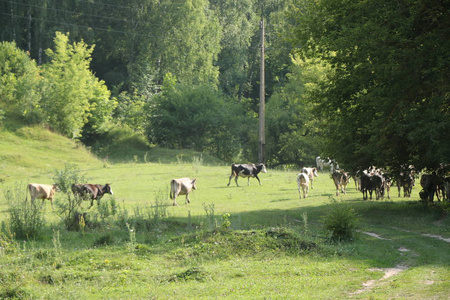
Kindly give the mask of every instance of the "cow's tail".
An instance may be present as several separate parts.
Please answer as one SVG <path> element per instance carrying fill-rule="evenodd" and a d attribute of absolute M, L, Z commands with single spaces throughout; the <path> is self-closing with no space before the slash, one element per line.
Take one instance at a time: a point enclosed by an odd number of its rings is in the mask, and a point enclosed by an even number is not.
<path fill-rule="evenodd" d="M 174 186 L 175 180 L 171 180 L 170 187 L 170 199 L 173 200 L 174 198 L 174 193 L 175 189 L 174 191 L 175 187 Z"/>

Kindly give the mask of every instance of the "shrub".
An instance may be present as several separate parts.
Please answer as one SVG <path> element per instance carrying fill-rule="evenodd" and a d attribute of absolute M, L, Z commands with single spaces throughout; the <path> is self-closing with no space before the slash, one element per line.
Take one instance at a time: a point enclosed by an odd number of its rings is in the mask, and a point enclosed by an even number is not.
<path fill-rule="evenodd" d="M 9 230 L 13 233 L 14 237 L 21 239 L 27 238 L 38 239 L 42 234 L 42 229 L 45 223 L 43 206 L 37 205 L 34 207 L 25 201 L 26 195 L 22 192 L 27 190 L 21 185 L 17 184 L 14 188 L 5 190 L 4 193 L 6 199 L 9 206 L 8 210 L 9 216 L 8 220 Z"/>
<path fill-rule="evenodd" d="M 330 241 L 350 241 L 354 239 L 356 235 L 357 225 L 358 227 L 359 220 L 358 216 L 355 210 L 347 205 L 334 202 L 330 206 L 326 215 L 322 217 L 324 229 L 328 234 Z"/>
<path fill-rule="evenodd" d="M 80 202 L 82 199 L 72 196 L 71 185 L 75 183 L 82 183 L 87 181 L 85 177 L 79 175 L 79 171 L 76 165 L 70 164 L 66 164 L 64 169 L 60 170 L 55 170 L 55 174 L 53 177 L 54 182 L 56 183 L 62 192 L 66 195 L 66 199 L 56 202 L 57 212 L 60 217 L 63 221 L 67 230 L 80 230 L 80 221 L 86 222 L 86 214 L 80 213 Z M 80 216 L 83 216 L 83 220 L 81 220 Z"/>

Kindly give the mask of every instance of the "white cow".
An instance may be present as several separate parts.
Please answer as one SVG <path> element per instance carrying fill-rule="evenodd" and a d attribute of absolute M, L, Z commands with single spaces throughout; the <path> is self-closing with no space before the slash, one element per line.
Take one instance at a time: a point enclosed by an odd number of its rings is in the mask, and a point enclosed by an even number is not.
<path fill-rule="evenodd" d="M 301 195 L 301 191 L 303 191 L 303 197 L 306 198 L 308 194 L 309 190 L 309 176 L 305 173 L 299 173 L 297 177 L 298 189 L 300 199 L 302 198 Z"/>
<path fill-rule="evenodd" d="M 51 185 L 30 183 L 27 187 L 31 197 L 31 202 L 32 206 L 36 206 L 34 202 L 36 198 L 41 199 L 42 199 L 42 203 L 43 205 L 45 199 L 49 199 L 51 203 L 52 209 L 53 207 L 53 200 L 55 192 L 58 190 L 58 186 L 55 184 Z M 27 202 L 27 198 L 26 196 L 26 200 Z"/>
<path fill-rule="evenodd" d="M 301 173 L 303 173 L 307 174 L 309 178 L 309 182 L 311 183 L 311 189 L 313 189 L 313 183 L 314 177 L 318 177 L 318 175 L 317 168 L 312 168 L 314 167 L 308 168 L 304 167 L 303 169 L 302 167 Z"/>
<path fill-rule="evenodd" d="M 177 206 L 176 199 L 177 195 L 186 195 L 186 204 L 190 203 L 189 194 L 192 190 L 196 190 L 196 180 L 198 179 L 180 178 L 182 179 L 175 179 L 171 180 L 171 184 L 170 198 L 174 201 L 172 205 Z"/>

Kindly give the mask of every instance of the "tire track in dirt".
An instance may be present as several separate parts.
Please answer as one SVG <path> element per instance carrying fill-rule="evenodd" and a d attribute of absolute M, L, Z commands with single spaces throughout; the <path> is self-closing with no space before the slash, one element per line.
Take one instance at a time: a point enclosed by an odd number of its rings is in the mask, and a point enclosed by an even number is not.
<path fill-rule="evenodd" d="M 379 271 L 384 272 L 383 278 L 376 280 L 371 280 L 364 282 L 362 288 L 354 292 L 350 293 L 350 295 L 358 295 L 370 291 L 374 287 L 381 283 L 385 280 L 400 273 L 401 272 L 410 268 L 405 264 L 401 263 L 392 268 L 373 268 L 368 270 L 375 272 Z M 372 232 L 360 232 L 362 233 L 376 238 L 382 240 L 390 240 L 389 238 L 384 238 L 377 234 Z M 410 250 L 404 247 L 400 247 L 397 251 L 404 252 L 410 252 Z"/>
<path fill-rule="evenodd" d="M 403 263 L 399 263 L 393 268 L 374 268 L 369 271 L 380 271 L 384 272 L 384 276 L 380 279 L 376 280 L 370 280 L 364 283 L 362 288 L 350 294 L 351 295 L 357 295 L 369 291 L 374 287 L 380 284 L 385 280 L 393 276 L 397 275 L 403 271 L 408 270 L 409 266 Z M 430 234 L 422 233 L 418 233 L 403 229 L 392 227 L 394 230 L 417 234 L 428 237 L 433 238 L 447 242 L 450 242 L 450 238 L 445 238 L 439 235 Z M 359 231 L 362 233 L 376 238 L 382 240 L 390 240 L 392 239 L 385 238 L 375 233 L 371 232 L 367 232 Z M 401 247 L 397 250 L 403 253 L 404 252 L 410 252 L 410 250 L 404 247 Z M 411 252 L 412 256 L 418 256 L 418 254 Z M 435 282 L 427 282 L 427 284 L 432 284 Z"/>

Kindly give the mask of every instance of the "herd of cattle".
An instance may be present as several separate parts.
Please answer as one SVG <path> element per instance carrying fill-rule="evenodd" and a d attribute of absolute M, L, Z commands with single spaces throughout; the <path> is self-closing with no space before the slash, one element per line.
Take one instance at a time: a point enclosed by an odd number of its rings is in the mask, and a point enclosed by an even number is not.
<path fill-rule="evenodd" d="M 336 188 L 336 196 L 340 196 L 340 192 L 346 194 L 346 189 L 350 179 L 354 180 L 356 189 L 362 192 L 364 200 L 371 199 L 374 192 L 377 200 L 382 199 L 386 196 L 390 200 L 390 188 L 395 180 L 398 188 L 398 197 L 400 197 L 402 188 L 404 197 L 410 197 L 412 188 L 415 184 L 416 172 L 412 166 L 403 169 L 397 176 L 391 177 L 385 173 L 380 169 L 373 167 L 351 174 L 339 168 L 335 161 L 329 160 L 324 160 L 319 157 L 316 159 L 317 167 L 304 167 L 297 176 L 298 191 L 300 199 L 308 196 L 309 189 L 313 187 L 314 177 L 318 177 L 318 170 L 323 171 L 328 167 L 330 171 L 332 179 Z M 450 190 L 450 177 L 446 177 L 434 172 L 431 174 L 423 174 L 420 178 L 420 183 L 423 189 L 419 194 L 422 199 L 432 202 L 435 195 L 439 200 L 449 200 Z M 73 184 L 71 188 L 73 195 L 83 200 L 90 200 L 90 209 L 93 205 L 95 199 L 99 205 L 101 198 L 107 193 L 113 195 L 110 183 L 105 185 L 95 184 Z M 233 164 L 231 167 L 231 173 L 227 186 L 229 186 L 233 176 L 238 187 L 238 177 L 248 178 L 248 186 L 250 183 L 250 178 L 256 178 L 261 186 L 261 182 L 258 176 L 259 172 L 268 173 L 264 164 Z M 191 191 L 197 189 L 196 185 L 197 179 L 182 178 L 170 180 L 170 197 L 173 201 L 173 206 L 177 205 L 176 198 L 180 195 L 186 195 L 186 204 L 190 203 L 189 195 Z M 34 207 L 34 199 L 41 199 L 43 203 L 46 199 L 50 200 L 53 209 L 53 200 L 55 192 L 59 190 L 57 185 L 36 184 L 30 183 L 27 187 L 31 197 L 31 202 Z"/>
<path fill-rule="evenodd" d="M 398 192 L 398 197 L 401 197 L 401 191 L 403 188 L 403 197 L 410 197 L 414 185 L 417 174 L 413 166 L 403 167 L 399 173 L 394 176 L 388 174 L 384 172 L 379 168 L 371 167 L 365 170 L 355 172 L 354 174 L 341 170 L 335 161 L 329 159 L 325 160 L 317 156 L 316 160 L 317 168 L 303 168 L 297 178 L 299 195 L 301 199 L 301 191 L 303 191 L 303 197 L 306 198 L 309 188 L 308 182 L 311 182 L 311 189 L 313 178 L 318 176 L 317 170 L 323 171 L 325 167 L 329 167 L 332 178 L 336 188 L 336 196 L 340 196 L 340 192 L 346 194 L 346 188 L 351 178 L 354 180 L 356 189 L 362 192 L 363 196 L 363 200 L 371 199 L 374 192 L 376 200 L 382 199 L 386 196 L 390 200 L 390 189 L 394 180 L 397 184 Z M 430 174 L 422 174 L 420 177 L 420 183 L 422 190 L 419 194 L 422 200 L 433 202 L 434 196 L 439 200 L 450 200 L 450 177 L 445 175 L 444 167 L 440 172 L 433 172 Z"/>

